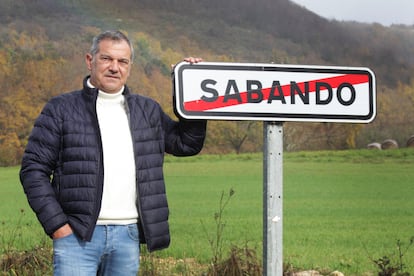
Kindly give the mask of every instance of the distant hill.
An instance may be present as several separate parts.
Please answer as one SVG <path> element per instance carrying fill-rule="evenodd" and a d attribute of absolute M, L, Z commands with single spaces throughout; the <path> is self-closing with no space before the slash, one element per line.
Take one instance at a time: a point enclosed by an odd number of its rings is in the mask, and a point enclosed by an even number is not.
<path fill-rule="evenodd" d="M 18 163 L 34 119 L 48 98 L 54 95 L 78 88 L 82 79 L 87 73 L 83 58 L 94 35 L 105 29 L 120 29 L 127 32 L 133 40 L 137 54 L 129 84 L 133 90 L 155 98 L 172 115 L 171 100 L 170 65 L 189 55 L 201 56 L 210 61 L 253 62 L 267 62 L 295 64 L 355 66 L 369 67 L 377 74 L 379 115 L 373 124 L 368 126 L 312 124 L 287 124 L 287 149 L 307 149 L 360 147 L 374 139 L 384 139 L 394 135 L 401 144 L 409 133 L 414 134 L 412 114 L 414 99 L 414 26 L 399 26 L 385 27 L 378 24 L 365 24 L 350 22 L 329 21 L 287 0 L 117 0 L 0 0 L 0 65 L 2 89 L 0 93 L 0 165 Z M 260 124 L 230 123 L 211 122 L 206 148 L 207 153 L 228 151 L 247 135 L 241 151 L 261 151 Z M 394 110 L 405 110 L 398 113 Z"/>
<path fill-rule="evenodd" d="M 371 25 L 352 22 L 329 21 L 288 0 L 228 0 L 224 1 L 216 0 L 205 1 L 183 0 L 145 0 L 136 2 L 138 7 L 151 11 L 158 18 L 168 18 L 164 21 L 154 22 L 161 35 L 158 39 L 177 37 L 180 33 L 188 34 L 201 45 L 220 54 L 231 55 L 237 60 L 310 64 L 326 64 L 350 66 L 369 66 L 378 74 L 380 80 L 386 85 L 392 86 L 399 82 L 409 83 L 413 77 L 414 59 L 414 26 L 409 27 L 397 26 L 389 28 L 376 24 Z M 171 24 L 173 31 L 168 34 L 162 32 L 163 24 Z"/>
<path fill-rule="evenodd" d="M 120 28 L 136 32 L 141 31 L 157 38 L 163 46 L 178 49 L 182 48 L 180 37 L 185 37 L 204 50 L 220 55 L 230 56 L 236 61 L 297 63 L 304 64 L 326 64 L 350 66 L 367 66 L 373 69 L 385 85 L 393 86 L 400 82 L 409 83 L 413 77 L 414 59 L 414 27 L 394 26 L 390 28 L 376 24 L 330 21 L 319 16 L 288 0 L 212 0 L 206 1 L 198 0 L 122 0 L 118 1 L 54 0 L 3 0 L 0 4 L 0 22 L 6 23 L 18 20 L 43 24 L 51 38 L 57 38 L 58 34 L 76 35 L 79 27 L 85 25 L 91 25 L 100 28 Z"/>

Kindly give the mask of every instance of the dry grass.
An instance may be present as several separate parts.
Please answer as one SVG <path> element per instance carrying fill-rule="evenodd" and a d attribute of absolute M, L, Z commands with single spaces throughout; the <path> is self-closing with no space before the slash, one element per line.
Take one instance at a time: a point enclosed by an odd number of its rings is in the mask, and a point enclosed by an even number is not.
<path fill-rule="evenodd" d="M 52 275 L 52 249 L 40 246 L 39 246 L 30 250 L 21 252 L 15 251 L 9 251 L 2 255 L 0 261 L 1 275 Z"/>

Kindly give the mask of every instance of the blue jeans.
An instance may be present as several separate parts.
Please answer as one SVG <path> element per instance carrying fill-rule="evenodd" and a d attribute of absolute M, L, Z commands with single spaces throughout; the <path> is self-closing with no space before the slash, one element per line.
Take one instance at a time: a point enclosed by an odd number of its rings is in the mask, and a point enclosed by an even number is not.
<path fill-rule="evenodd" d="M 55 276 L 73 276 L 110 275 L 137 275 L 139 266 L 139 241 L 138 228 L 136 224 L 124 225 L 96 225 L 91 242 L 81 240 L 73 234 L 66 237 L 59 239 L 53 241 L 53 264 Z"/>

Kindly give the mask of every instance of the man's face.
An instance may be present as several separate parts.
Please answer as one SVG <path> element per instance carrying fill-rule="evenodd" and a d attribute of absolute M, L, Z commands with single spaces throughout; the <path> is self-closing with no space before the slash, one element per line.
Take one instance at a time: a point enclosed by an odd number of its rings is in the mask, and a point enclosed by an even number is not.
<path fill-rule="evenodd" d="M 99 52 L 93 56 L 90 54 L 86 54 L 86 62 L 91 75 L 90 78 L 91 84 L 103 91 L 107 93 L 114 93 L 119 92 L 129 76 L 132 61 L 131 60 L 131 50 L 127 42 L 125 41 L 102 40 L 99 45 Z"/>

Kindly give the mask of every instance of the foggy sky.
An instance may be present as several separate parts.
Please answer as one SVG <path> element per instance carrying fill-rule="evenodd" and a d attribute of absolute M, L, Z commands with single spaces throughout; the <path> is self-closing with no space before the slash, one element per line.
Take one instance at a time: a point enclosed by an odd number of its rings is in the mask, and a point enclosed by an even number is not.
<path fill-rule="evenodd" d="M 328 19 L 335 19 L 341 21 L 355 21 L 369 23 L 375 22 L 387 26 L 394 24 L 414 25 L 414 0 L 290 0 L 302 6 L 303 6 L 317 14 Z"/>

